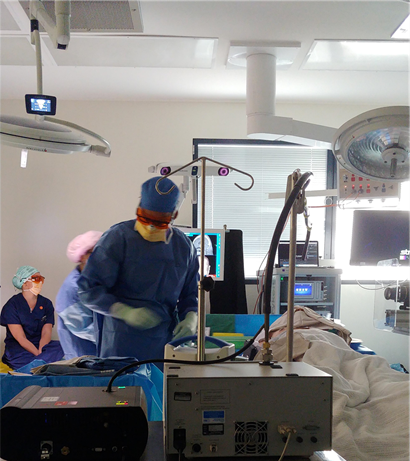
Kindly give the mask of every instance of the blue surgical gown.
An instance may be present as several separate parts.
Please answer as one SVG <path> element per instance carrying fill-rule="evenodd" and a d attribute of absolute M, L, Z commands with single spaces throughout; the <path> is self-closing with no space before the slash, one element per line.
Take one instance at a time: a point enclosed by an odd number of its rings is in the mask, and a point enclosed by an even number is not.
<path fill-rule="evenodd" d="M 197 310 L 198 278 L 198 260 L 196 252 L 191 242 L 178 228 L 173 228 L 173 235 L 169 243 L 161 242 L 148 242 L 134 229 L 135 219 L 112 226 L 100 239 L 81 274 L 79 281 L 79 295 L 81 302 L 95 313 L 97 345 L 97 355 L 101 357 L 117 356 L 124 357 L 132 356 L 140 360 L 163 358 L 165 345 L 172 339 L 172 333 L 178 321 L 183 320 L 188 312 Z M 127 325 L 124 321 L 111 317 L 109 313 L 110 307 L 118 301 L 133 307 L 147 307 L 153 309 L 163 320 L 158 326 L 143 331 Z"/>
<path fill-rule="evenodd" d="M 54 325 L 54 308 L 50 300 L 38 294 L 36 305 L 31 312 L 29 306 L 22 293 L 12 296 L 3 307 L 0 318 L 0 324 L 6 327 L 5 350 L 2 361 L 13 369 L 17 369 L 29 363 L 35 359 L 41 359 L 48 363 L 61 360 L 64 354 L 59 341 L 50 341 L 50 343 L 44 346 L 40 355 L 36 356 L 22 347 L 14 337 L 10 331 L 8 325 L 13 324 L 17 324 L 21 325 L 28 340 L 38 348 L 40 342 L 42 329 L 45 324 L 50 324 Z"/>
<path fill-rule="evenodd" d="M 79 269 L 75 268 L 67 277 L 64 281 L 57 295 L 55 308 L 58 314 L 57 329 L 61 345 L 64 351 L 65 359 L 69 359 L 86 355 L 96 355 L 96 345 L 93 312 L 82 304 L 79 299 L 78 292 L 78 280 L 81 273 Z"/>

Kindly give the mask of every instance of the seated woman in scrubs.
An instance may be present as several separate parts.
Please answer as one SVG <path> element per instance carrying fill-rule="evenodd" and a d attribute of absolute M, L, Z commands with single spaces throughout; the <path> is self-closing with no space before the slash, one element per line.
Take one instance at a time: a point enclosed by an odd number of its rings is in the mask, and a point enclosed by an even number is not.
<path fill-rule="evenodd" d="M 20 368 L 36 359 L 41 359 L 48 363 L 61 360 L 64 354 L 59 341 L 51 340 L 52 328 L 54 324 L 54 307 L 50 300 L 40 295 L 41 290 L 45 279 L 38 270 L 30 266 L 21 266 L 13 278 L 13 285 L 22 292 L 10 298 L 1 311 L 0 324 L 6 327 L 5 350 L 2 361 L 14 370 Z"/>
<path fill-rule="evenodd" d="M 78 265 L 70 273 L 65 280 L 58 293 L 56 299 L 56 310 L 58 314 L 57 330 L 59 337 L 66 359 L 88 355 L 96 355 L 96 343 L 93 316 L 93 312 L 81 303 L 78 294 L 78 281 L 87 261 L 100 237 L 102 236 L 102 232 L 96 231 L 89 231 L 76 237 L 68 244 L 66 253 L 69 260 Z"/>

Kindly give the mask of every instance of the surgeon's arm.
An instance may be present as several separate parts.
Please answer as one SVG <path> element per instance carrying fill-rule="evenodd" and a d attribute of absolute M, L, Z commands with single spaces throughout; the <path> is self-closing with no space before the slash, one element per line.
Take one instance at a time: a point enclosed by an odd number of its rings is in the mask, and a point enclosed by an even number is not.
<path fill-rule="evenodd" d="M 48 323 L 45 323 L 43 327 L 41 333 L 41 337 L 39 345 L 39 350 L 40 354 L 42 352 L 42 348 L 46 345 L 51 341 L 52 329 L 52 324 Z"/>
<path fill-rule="evenodd" d="M 95 329 L 93 319 L 93 312 L 81 303 L 77 302 L 69 306 L 58 314 L 65 326 L 71 333 L 80 338 L 94 342 L 95 342 Z"/>
<path fill-rule="evenodd" d="M 116 283 L 122 262 L 125 245 L 122 234 L 111 229 L 102 237 L 92 253 L 78 281 L 78 293 L 80 301 L 85 307 L 100 314 L 106 315 L 110 315 L 110 307 L 119 300 L 110 292 Z"/>
<path fill-rule="evenodd" d="M 9 324 L 7 325 L 11 333 L 18 343 L 26 350 L 36 356 L 40 354 L 40 351 L 27 339 L 24 331 L 22 325 L 18 324 Z"/>

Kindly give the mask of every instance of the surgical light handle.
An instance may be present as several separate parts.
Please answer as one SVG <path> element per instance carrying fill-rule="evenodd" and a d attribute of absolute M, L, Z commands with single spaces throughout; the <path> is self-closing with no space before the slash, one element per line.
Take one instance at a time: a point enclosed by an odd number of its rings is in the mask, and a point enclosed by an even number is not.
<path fill-rule="evenodd" d="M 243 171 L 224 164 L 207 157 L 200 157 L 174 171 L 158 179 L 155 187 L 158 193 L 162 195 L 168 194 L 171 190 L 164 192 L 160 191 L 158 185 L 163 179 L 178 173 L 178 172 L 191 165 L 200 161 L 203 174 L 202 173 L 201 194 L 201 229 L 200 252 L 200 279 L 198 285 L 198 330 L 197 337 L 198 341 L 197 354 L 197 361 L 205 361 L 205 326 L 206 322 L 205 307 L 205 292 L 202 285 L 202 282 L 204 278 L 204 252 L 205 230 L 205 196 L 206 174 L 206 162 L 209 161 L 217 164 L 221 166 L 245 175 L 251 179 L 251 184 L 248 188 L 242 187 L 236 183 L 233 183 L 240 189 L 246 191 L 251 189 L 254 184 L 254 178 L 249 174 Z"/>

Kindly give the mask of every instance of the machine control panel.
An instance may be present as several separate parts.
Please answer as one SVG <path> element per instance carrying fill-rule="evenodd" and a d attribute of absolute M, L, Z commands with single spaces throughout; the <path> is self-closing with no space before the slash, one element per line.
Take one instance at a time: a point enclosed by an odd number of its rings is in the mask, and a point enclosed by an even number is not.
<path fill-rule="evenodd" d="M 338 177 L 338 200 L 368 200 L 388 198 L 399 198 L 399 182 L 383 181 L 379 181 L 354 174 L 339 166 Z"/>

